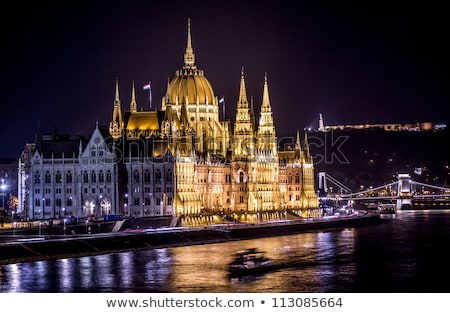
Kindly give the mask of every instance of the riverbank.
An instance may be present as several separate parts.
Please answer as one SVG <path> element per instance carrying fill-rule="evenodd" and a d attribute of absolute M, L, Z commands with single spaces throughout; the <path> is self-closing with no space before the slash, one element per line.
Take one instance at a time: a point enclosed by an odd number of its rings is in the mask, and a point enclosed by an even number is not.
<path fill-rule="evenodd" d="M 75 257 L 122 252 L 144 249 L 155 249 L 182 246 L 216 243 L 238 240 L 285 235 L 311 231 L 323 231 L 340 228 L 364 226 L 383 222 L 379 215 L 370 213 L 365 215 L 338 217 L 323 219 L 314 219 L 298 221 L 280 221 L 271 223 L 239 224 L 224 225 L 198 228 L 176 228 L 157 230 L 150 232 L 137 231 L 133 232 L 104 233 L 60 236 L 30 236 L 22 238 L 11 238 L 11 240 L 0 245 L 0 264 L 6 264 Z"/>

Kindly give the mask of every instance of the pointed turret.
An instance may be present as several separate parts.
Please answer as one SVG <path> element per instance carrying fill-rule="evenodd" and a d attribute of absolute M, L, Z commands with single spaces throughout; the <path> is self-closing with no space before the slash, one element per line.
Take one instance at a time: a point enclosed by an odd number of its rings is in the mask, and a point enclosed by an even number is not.
<path fill-rule="evenodd" d="M 188 117 L 187 113 L 186 104 L 183 104 L 181 108 L 181 113 L 180 120 L 182 127 L 183 130 L 186 130 L 188 127 Z"/>
<path fill-rule="evenodd" d="M 296 139 L 295 146 L 295 150 L 301 150 L 301 145 L 299 132 L 297 129 Z"/>
<path fill-rule="evenodd" d="M 300 162 L 301 160 L 301 153 L 302 151 L 300 137 L 298 129 L 297 132 L 295 145 L 294 156 L 296 161 Z"/>
<path fill-rule="evenodd" d="M 266 72 L 264 77 L 265 81 L 264 82 L 263 97 L 261 109 L 261 112 L 271 112 L 271 108 L 270 104 L 268 87 L 267 74 Z"/>
<path fill-rule="evenodd" d="M 269 96 L 268 85 L 267 74 L 266 72 L 264 80 L 263 96 L 262 103 L 260 113 L 260 117 L 257 136 L 258 138 L 258 145 L 259 149 L 267 151 L 271 151 L 273 155 L 277 155 L 277 147 L 275 130 Z"/>
<path fill-rule="evenodd" d="M 135 84 L 133 80 L 132 85 L 132 93 L 130 107 L 130 112 L 136 112 L 137 110 L 137 106 L 135 98 Z"/>
<path fill-rule="evenodd" d="M 169 77 L 167 77 L 167 89 L 165 97 L 163 100 L 163 109 L 165 109 L 165 113 L 164 120 L 167 121 L 172 122 L 172 105 L 171 101 L 169 83 L 170 85 Z M 167 100 L 164 101 L 164 99 L 165 99 Z"/>
<path fill-rule="evenodd" d="M 171 100 L 170 87 L 170 80 L 168 75 L 167 80 L 167 89 L 165 97 L 166 98 L 165 102 L 166 106 L 167 104 L 171 104 Z"/>
<path fill-rule="evenodd" d="M 246 88 L 245 84 L 244 71 L 243 66 L 241 72 L 240 89 L 239 93 L 239 97 L 237 105 L 236 117 L 235 130 L 235 135 L 248 135 L 253 134 L 253 129 L 251 121 L 251 118 L 249 110 L 249 104 L 247 99 Z"/>
<path fill-rule="evenodd" d="M 309 149 L 309 146 L 307 133 L 305 130 L 305 135 L 303 144 L 304 162 L 307 164 L 312 164 L 312 160 Z"/>
<path fill-rule="evenodd" d="M 82 141 L 80 138 L 79 145 L 79 153 L 78 151 L 79 155 L 80 156 L 81 156 L 83 152 L 83 146 Z"/>
<path fill-rule="evenodd" d="M 116 78 L 115 93 L 115 98 L 114 103 L 113 116 L 109 129 L 111 136 L 115 139 L 117 139 L 121 137 L 123 133 L 124 124 L 121 111 L 121 104 L 119 96 L 118 78 L 117 80 Z"/>
<path fill-rule="evenodd" d="M 241 75 L 240 88 L 238 104 L 238 108 L 247 108 L 248 110 L 248 102 L 247 98 L 245 82 L 244 73 L 244 68 L 242 67 L 241 71 Z"/>
<path fill-rule="evenodd" d="M 117 121 L 117 122 L 122 120 L 121 108 L 121 104 L 120 100 L 119 93 L 118 79 L 116 79 L 115 90 L 114 108 L 113 117 L 113 121 Z"/>
<path fill-rule="evenodd" d="M 184 64 L 185 62 L 184 68 L 195 68 L 195 55 L 193 51 L 191 38 L 191 34 L 190 17 L 188 20 L 188 26 L 187 41 L 187 45 L 186 50 L 184 56 Z"/>
<path fill-rule="evenodd" d="M 234 128 L 234 133 L 235 137 L 233 151 L 235 156 L 241 158 L 246 158 L 254 154 L 254 130 L 249 109 L 249 104 L 247 98 L 244 74 L 244 71 L 242 67 L 241 72 L 241 78 L 240 83 L 239 98 L 237 103 L 236 116 L 236 120 Z"/>

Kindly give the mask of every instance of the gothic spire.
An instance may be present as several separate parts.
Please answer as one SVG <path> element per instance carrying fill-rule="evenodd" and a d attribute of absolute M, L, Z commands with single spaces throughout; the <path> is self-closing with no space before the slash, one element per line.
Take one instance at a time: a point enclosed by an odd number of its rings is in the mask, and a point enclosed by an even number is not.
<path fill-rule="evenodd" d="M 119 96 L 119 94 L 118 79 L 116 79 L 115 90 L 114 110 L 113 113 L 113 122 L 117 122 L 122 123 L 121 104 Z"/>
<path fill-rule="evenodd" d="M 114 106 L 120 106 L 119 90 L 118 83 L 118 78 L 116 78 L 115 91 L 115 95 Z"/>
<path fill-rule="evenodd" d="M 240 91 L 239 96 L 238 107 L 241 108 L 248 108 L 248 102 L 247 98 L 245 82 L 244 73 L 244 69 L 242 66 L 241 72 Z"/>
<path fill-rule="evenodd" d="M 262 103 L 260 113 L 260 118 L 258 128 L 258 146 L 260 150 L 266 151 L 270 151 L 274 155 L 276 155 L 277 146 L 276 141 L 275 127 L 274 126 L 272 112 L 270 104 L 269 97 L 267 77 L 267 72 L 265 75 Z"/>
<path fill-rule="evenodd" d="M 188 26 L 187 41 L 187 45 L 186 50 L 184 56 L 184 60 L 185 64 L 184 67 L 187 68 L 194 68 L 195 66 L 195 55 L 193 51 L 191 39 L 191 33 L 190 18 L 188 18 Z"/>
<path fill-rule="evenodd" d="M 111 122 L 110 123 L 110 133 L 112 137 L 116 139 L 122 136 L 123 127 L 124 125 L 121 112 L 121 105 L 119 96 L 118 79 L 116 79 L 115 91 L 115 95 L 113 113 L 113 117 Z"/>
<path fill-rule="evenodd" d="M 136 112 L 137 110 L 137 106 L 135 98 L 135 84 L 133 80 L 132 85 L 132 93 L 130 107 L 130 111 L 132 112 Z"/>
<path fill-rule="evenodd" d="M 307 132 L 305 129 L 305 135 L 303 144 L 304 158 L 306 163 L 312 163 L 312 160 L 311 155 L 309 150 L 309 146 Z"/>
<path fill-rule="evenodd" d="M 297 129 L 297 135 L 295 145 L 295 150 L 301 150 L 301 144 L 300 139 L 299 132 Z"/>
<path fill-rule="evenodd" d="M 265 77 L 263 93 L 263 98 L 262 103 L 261 112 L 271 112 L 271 108 L 270 104 L 268 88 L 267 73 L 265 73 Z"/>
<path fill-rule="evenodd" d="M 167 80 L 167 90 L 166 99 L 167 97 L 166 104 L 167 104 L 171 103 L 171 99 L 170 88 L 169 89 L 170 85 L 170 80 L 168 75 Z"/>

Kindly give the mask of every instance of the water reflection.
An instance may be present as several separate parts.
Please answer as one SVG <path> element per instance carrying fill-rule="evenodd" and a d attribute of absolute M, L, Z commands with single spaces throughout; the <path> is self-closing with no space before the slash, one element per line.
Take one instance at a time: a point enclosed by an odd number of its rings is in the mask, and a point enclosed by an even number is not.
<path fill-rule="evenodd" d="M 164 291 L 169 280 L 172 260 L 168 249 L 142 251 L 138 253 L 132 252 L 76 258 L 13 264 L 0 267 L 0 275 L 1 291 L 6 292 L 95 292 L 99 291 L 106 292 L 149 291 Z"/>
<path fill-rule="evenodd" d="M 1 281 L 2 291 L 13 292 L 187 292 L 288 292 L 294 289 L 306 290 L 326 280 L 333 281 L 336 273 L 343 269 L 335 262 L 352 253 L 354 245 L 352 233 L 349 229 L 336 232 L 311 233 L 225 243 L 140 251 L 48 261 L 42 261 L 1 266 Z M 235 252 L 250 247 L 259 247 L 266 252 L 267 256 L 276 260 L 282 265 L 279 270 L 256 277 L 246 277 L 237 281 L 229 278 L 227 268 Z"/>
<path fill-rule="evenodd" d="M 395 219 L 387 220 L 381 225 L 293 235 L 223 243 L 140 251 L 48 261 L 13 264 L 0 266 L 0 291 L 5 292 L 285 292 L 404 291 L 438 290 L 447 284 L 449 273 L 444 249 L 436 249 L 436 246 L 446 246 L 450 240 L 450 211 L 437 213 L 401 212 Z M 252 247 L 265 251 L 268 257 L 277 261 L 281 266 L 275 270 L 258 276 L 230 279 L 227 270 L 235 252 Z"/>

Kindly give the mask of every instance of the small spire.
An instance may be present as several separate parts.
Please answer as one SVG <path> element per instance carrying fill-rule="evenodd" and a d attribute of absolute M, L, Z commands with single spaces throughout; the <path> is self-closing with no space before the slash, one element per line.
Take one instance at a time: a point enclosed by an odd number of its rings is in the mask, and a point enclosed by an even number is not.
<path fill-rule="evenodd" d="M 136 112 L 137 110 L 137 106 L 135 98 L 135 84 L 133 80 L 132 85 L 132 94 L 130 106 L 130 111 L 132 112 Z"/>
<path fill-rule="evenodd" d="M 267 73 L 265 73 L 264 82 L 263 98 L 262 102 L 261 111 L 264 112 L 271 112 L 270 100 L 269 99 L 268 84 Z"/>
<path fill-rule="evenodd" d="M 83 151 L 82 140 L 80 137 L 79 146 L 79 154 L 81 157 L 81 155 Z"/>
<path fill-rule="evenodd" d="M 307 132 L 305 129 L 305 135 L 303 144 L 303 148 L 304 152 L 305 162 L 310 163 L 312 163 L 312 161 L 309 149 L 309 146 Z"/>
<path fill-rule="evenodd" d="M 115 96 L 114 105 L 116 106 L 120 106 L 119 91 L 119 86 L 118 88 L 119 83 L 118 82 L 118 78 L 116 78 L 115 91 Z"/>
<path fill-rule="evenodd" d="M 297 129 L 297 136 L 295 145 L 295 149 L 297 150 L 301 150 L 301 145 L 299 132 Z"/>
<path fill-rule="evenodd" d="M 115 96 L 113 114 L 113 122 L 117 122 L 121 124 L 122 123 L 121 104 L 119 96 L 119 87 L 118 78 L 116 78 L 115 91 Z"/>
<path fill-rule="evenodd" d="M 185 131 L 188 127 L 188 117 L 187 113 L 186 104 L 182 104 L 181 108 L 180 121 Z"/>
<path fill-rule="evenodd" d="M 245 80 L 244 75 L 244 68 L 242 65 L 241 74 L 240 90 L 239 97 L 239 101 L 238 106 L 241 108 L 248 108 L 248 102 L 246 92 Z"/>
<path fill-rule="evenodd" d="M 166 104 L 171 104 L 171 100 L 170 87 L 170 80 L 168 75 L 167 78 L 167 84 L 166 99 Z"/>
<path fill-rule="evenodd" d="M 191 29 L 190 22 L 190 18 L 188 18 L 188 25 L 187 44 L 186 51 L 184 55 L 184 60 L 186 69 L 187 68 L 191 68 L 195 67 L 195 56 L 193 52 L 191 36 Z"/>

